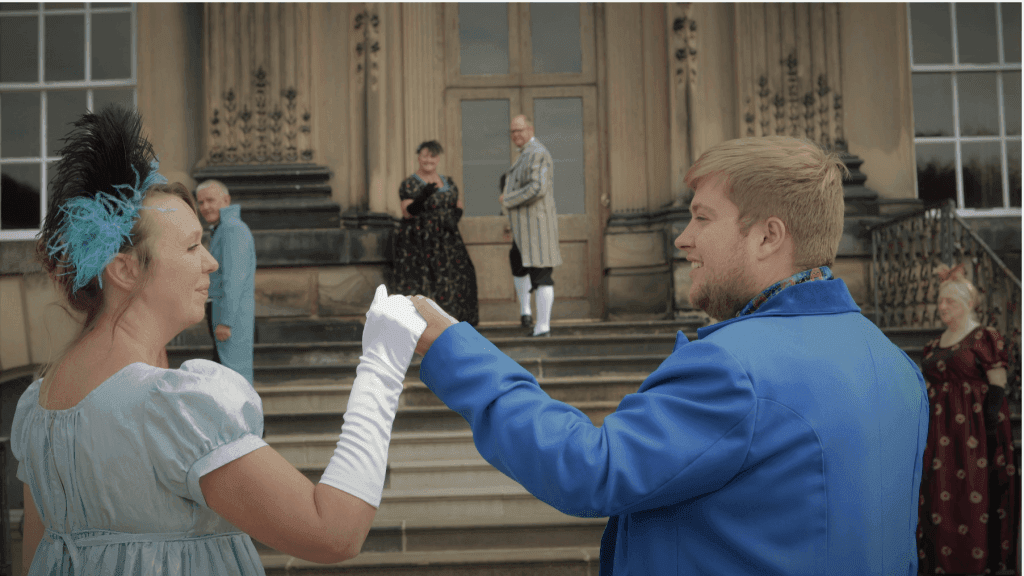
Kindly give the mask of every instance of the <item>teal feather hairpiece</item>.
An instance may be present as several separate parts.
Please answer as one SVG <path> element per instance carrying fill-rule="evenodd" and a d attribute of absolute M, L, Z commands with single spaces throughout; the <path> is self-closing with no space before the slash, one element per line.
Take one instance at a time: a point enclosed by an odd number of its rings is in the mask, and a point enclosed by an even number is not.
<path fill-rule="evenodd" d="M 82 196 L 74 197 L 59 208 L 62 213 L 61 224 L 47 245 L 48 252 L 51 257 L 60 255 L 62 265 L 68 270 L 62 274 L 74 274 L 73 293 L 97 276 L 102 289 L 102 271 L 111 262 L 126 240 L 131 243 L 131 231 L 139 215 L 146 192 L 151 185 L 168 183 L 167 179 L 157 172 L 159 162 L 152 160 L 149 165 L 151 169 L 145 180 L 140 181 L 139 171 L 132 167 L 135 177 L 135 185 L 119 184 L 112 187 L 124 192 L 131 191 L 131 196 L 122 199 L 103 191 L 97 191 L 94 197 Z"/>

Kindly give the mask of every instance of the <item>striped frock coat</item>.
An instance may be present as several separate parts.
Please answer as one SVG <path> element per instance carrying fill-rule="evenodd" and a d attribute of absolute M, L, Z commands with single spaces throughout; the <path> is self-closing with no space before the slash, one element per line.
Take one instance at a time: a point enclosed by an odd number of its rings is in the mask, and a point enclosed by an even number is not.
<path fill-rule="evenodd" d="M 522 265 L 527 268 L 542 268 L 559 266 L 562 262 L 560 253 L 557 215 L 553 189 L 554 169 L 550 153 L 535 137 L 524 146 L 508 177 L 504 194 L 503 205 L 508 213 L 514 240 L 522 255 Z"/>

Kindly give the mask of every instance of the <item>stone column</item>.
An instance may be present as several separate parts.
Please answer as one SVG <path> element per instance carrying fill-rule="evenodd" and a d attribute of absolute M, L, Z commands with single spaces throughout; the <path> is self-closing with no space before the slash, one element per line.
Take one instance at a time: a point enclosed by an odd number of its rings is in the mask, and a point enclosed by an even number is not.
<path fill-rule="evenodd" d="M 206 89 L 206 114 L 203 164 L 214 165 L 314 162 L 315 133 L 311 102 L 312 87 L 309 69 L 311 58 L 310 5 L 300 3 L 231 4 L 205 4 L 204 57 L 204 77 Z"/>
<path fill-rule="evenodd" d="M 810 139 L 826 147 L 844 150 L 846 145 L 843 133 L 841 60 L 839 52 L 838 5 L 817 3 L 805 4 L 736 3 L 734 7 L 735 13 L 738 104 L 737 115 L 741 137 L 753 136 L 784 135 Z"/>

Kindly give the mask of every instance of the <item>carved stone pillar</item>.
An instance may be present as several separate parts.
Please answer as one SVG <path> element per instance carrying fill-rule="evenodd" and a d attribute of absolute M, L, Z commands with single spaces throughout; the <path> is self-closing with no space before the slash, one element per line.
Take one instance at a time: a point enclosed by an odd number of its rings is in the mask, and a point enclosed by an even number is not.
<path fill-rule="evenodd" d="M 206 129 L 204 133 L 204 163 L 208 165 L 307 163 L 315 160 L 313 111 L 311 106 L 310 53 L 310 5 L 301 3 L 231 4 L 207 3 L 205 8 L 204 53 L 204 76 L 206 88 Z"/>
<path fill-rule="evenodd" d="M 414 148 L 421 142 L 434 139 L 441 141 L 445 145 L 444 103 L 443 20 L 441 5 L 422 3 L 402 4 L 402 22 L 404 97 L 405 133 L 402 144 L 402 155 L 405 169 L 410 170 L 416 167 Z"/>
<path fill-rule="evenodd" d="M 670 186 L 674 197 L 682 196 L 686 188 L 684 180 L 685 174 L 692 162 L 691 121 L 694 109 L 695 84 L 698 70 L 697 63 L 697 22 L 691 16 L 691 5 L 687 3 L 668 4 L 668 15 L 666 19 L 668 26 L 669 78 L 670 167 Z"/>
<path fill-rule="evenodd" d="M 845 150 L 846 144 L 843 133 L 841 62 L 839 49 L 838 4 L 793 4 L 736 3 L 735 7 L 736 47 L 739 103 L 738 112 L 741 137 L 776 135 L 784 135 L 807 138 L 831 149 Z"/>

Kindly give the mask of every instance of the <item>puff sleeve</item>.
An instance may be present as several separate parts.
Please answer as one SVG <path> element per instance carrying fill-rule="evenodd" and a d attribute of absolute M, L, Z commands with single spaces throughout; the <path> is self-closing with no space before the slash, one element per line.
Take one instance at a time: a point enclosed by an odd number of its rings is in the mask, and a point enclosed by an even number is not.
<path fill-rule="evenodd" d="M 1008 366 L 1008 354 L 1003 337 L 994 329 L 990 327 L 985 327 L 984 329 L 976 331 L 974 336 L 975 341 L 971 347 L 975 353 L 982 372 L 987 372 L 994 369 L 1005 368 Z"/>
<path fill-rule="evenodd" d="M 39 417 L 38 399 L 41 380 L 35 380 L 19 398 L 12 423 L 10 442 L 13 457 L 18 462 L 16 474 L 17 478 L 26 484 L 30 481 L 28 468 L 25 462 L 29 452 L 28 445 L 28 425 L 34 419 Z"/>
<path fill-rule="evenodd" d="M 151 392 L 145 406 L 145 440 L 157 480 L 173 493 L 207 507 L 198 480 L 204 475 L 267 444 L 262 440 L 263 416 L 261 400 L 246 379 L 234 371 L 207 360 L 189 360 L 178 370 L 169 370 Z"/>

